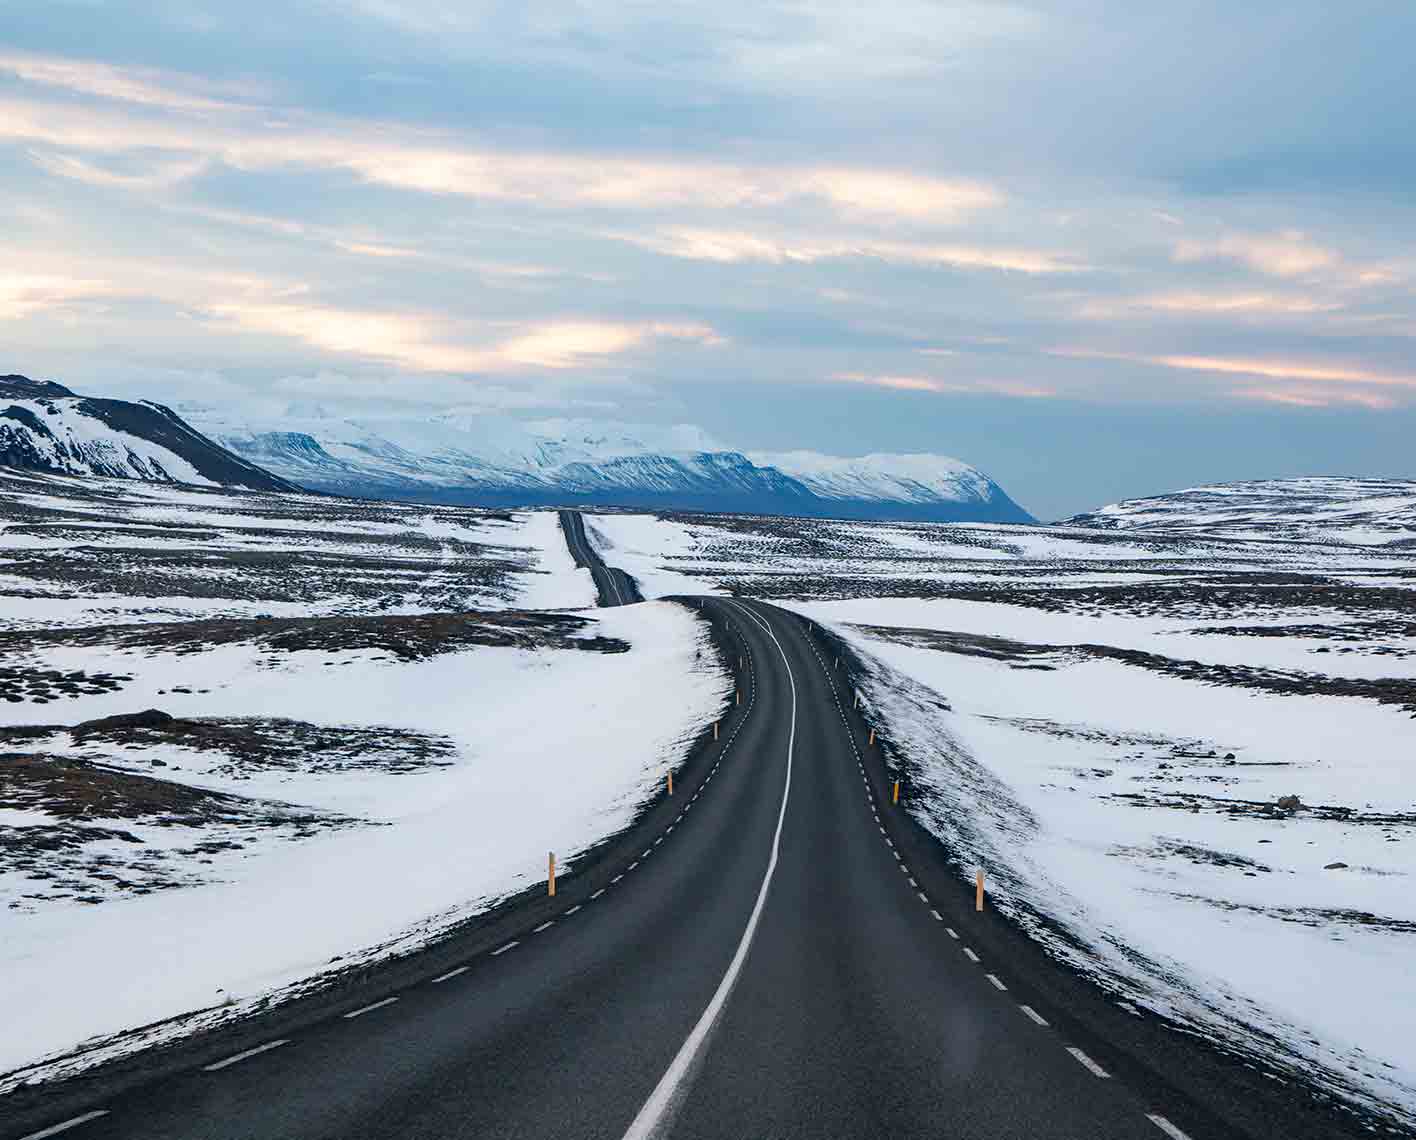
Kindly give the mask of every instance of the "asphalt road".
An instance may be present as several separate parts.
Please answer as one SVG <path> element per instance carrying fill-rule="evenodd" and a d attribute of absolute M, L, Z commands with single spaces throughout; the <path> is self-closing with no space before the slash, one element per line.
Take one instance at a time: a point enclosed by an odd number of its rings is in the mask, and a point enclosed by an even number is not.
<path fill-rule="evenodd" d="M 557 899 L 524 900 L 485 925 L 282 1022 L 276 1014 L 182 1047 L 158 1070 L 28 1105 L 7 1136 L 106 1138 L 538 1138 L 912 1137 L 1191 1140 L 1337 1136 L 1335 1118 L 1283 1101 L 1262 1077 L 1123 1011 L 1049 962 L 990 912 L 977 916 L 957 876 L 890 797 L 878 756 L 852 709 L 848 678 L 826 638 L 798 617 L 762 603 L 696 598 L 739 679 L 741 701 L 696 754 L 675 791 L 596 864 L 567 880 Z M 69 1132 L 42 1131 L 73 1120 Z"/>
<path fill-rule="evenodd" d="M 597 589 L 599 606 L 606 607 L 630 604 L 644 600 L 634 579 L 624 571 L 607 565 L 590 544 L 585 532 L 583 514 L 573 510 L 563 510 L 559 512 L 560 522 L 570 553 L 578 566 L 589 568 Z"/>

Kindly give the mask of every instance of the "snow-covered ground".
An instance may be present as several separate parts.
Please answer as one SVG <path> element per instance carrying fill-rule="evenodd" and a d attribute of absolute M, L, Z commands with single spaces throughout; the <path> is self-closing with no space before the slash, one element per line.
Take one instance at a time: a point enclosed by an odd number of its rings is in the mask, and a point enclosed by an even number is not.
<path fill-rule="evenodd" d="M 108 1057 L 233 1016 L 361 961 L 408 950 L 542 877 L 547 850 L 572 871 L 579 854 L 629 823 L 702 727 L 720 713 L 732 684 L 692 612 L 667 601 L 598 611 L 589 572 L 573 566 L 554 513 L 496 514 L 471 510 L 4 473 L 0 477 L 0 1018 L 0 1087 L 75 1071 Z"/>
<path fill-rule="evenodd" d="M 126 480 L 59 477 L 0 469 L 0 622 L 13 629 L 227 617 L 416 612 L 497 608 L 578 608 L 595 604 L 590 575 L 570 561 L 554 512 L 491 512 L 465 508 L 339 499 L 327 496 L 229 491 Z"/>
<path fill-rule="evenodd" d="M 1094 977 L 1135 1010 L 1157 1012 L 1236 1048 L 1282 1078 L 1297 1074 L 1416 1121 L 1416 1004 L 1407 999 L 1416 931 L 1416 721 L 1416 551 L 1401 542 L 1416 532 L 1385 529 L 1385 548 L 1354 548 L 1345 522 L 1330 542 L 1281 526 L 1259 534 L 1251 509 L 1240 535 L 1152 527 L 1115 530 L 614 515 L 591 519 L 591 533 L 609 561 L 632 570 L 649 596 L 709 587 L 768 597 L 823 622 L 855 647 L 865 663 L 861 694 L 909 788 L 912 811 L 955 853 L 962 878 L 986 867 L 992 899 L 1054 953 Z"/>

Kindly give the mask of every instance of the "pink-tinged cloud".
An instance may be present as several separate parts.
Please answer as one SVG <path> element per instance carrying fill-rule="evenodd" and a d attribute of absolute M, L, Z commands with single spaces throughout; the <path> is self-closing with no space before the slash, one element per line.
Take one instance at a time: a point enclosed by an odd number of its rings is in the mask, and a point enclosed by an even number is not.
<path fill-rule="evenodd" d="M 1088 266 L 1071 256 L 1042 250 L 943 243 L 888 241 L 870 238 L 810 237 L 779 237 L 739 230 L 720 230 L 690 227 L 668 227 L 645 233 L 619 233 L 612 236 L 657 253 L 683 259 L 724 263 L 757 262 L 775 264 L 867 259 L 899 264 L 948 266 L 958 268 L 1010 271 L 1031 275 L 1082 272 Z"/>
<path fill-rule="evenodd" d="M 120 295 L 121 289 L 109 281 L 56 274 L 31 274 L 0 271 L 0 320 L 15 320 L 48 310 L 60 309 L 78 302 L 90 301 Z"/>
<path fill-rule="evenodd" d="M 1211 241 L 1184 240 L 1175 245 L 1173 256 L 1178 263 L 1214 260 L 1230 260 L 1240 262 L 1258 273 L 1283 278 L 1301 277 L 1335 265 L 1341 260 L 1337 253 L 1312 241 L 1301 231 L 1288 230 L 1273 234 L 1231 233 Z"/>
<path fill-rule="evenodd" d="M 417 314 L 347 310 L 292 302 L 251 302 L 207 305 L 206 312 L 216 323 L 250 333 L 263 333 L 296 339 L 320 350 L 385 361 L 413 371 L 452 373 L 504 373 L 563 370 L 592 365 L 660 340 L 678 340 L 712 346 L 723 342 L 709 326 L 697 323 L 644 323 L 588 321 L 553 321 L 534 324 L 490 344 L 468 345 L 449 339 L 445 321 Z"/>
<path fill-rule="evenodd" d="M 32 84 L 58 88 L 81 95 L 181 112 L 211 113 L 247 109 L 231 98 L 255 99 L 264 94 L 264 90 L 249 84 L 230 83 L 218 84 L 190 75 L 148 69 L 117 67 L 89 60 L 6 53 L 0 55 L 0 71 Z"/>
<path fill-rule="evenodd" d="M 287 124 L 256 120 L 248 113 L 186 115 L 179 101 L 141 100 L 148 110 L 172 113 L 143 115 L 132 111 L 9 98 L 0 102 L 0 138 L 70 152 L 112 155 L 164 151 L 169 158 L 222 163 L 239 170 L 258 171 L 287 167 L 346 171 L 369 183 L 412 191 L 562 207 L 751 209 L 816 201 L 845 216 L 952 223 L 1002 201 L 999 191 L 977 182 L 926 177 L 901 171 L 631 158 L 616 155 L 488 150 L 453 135 L 436 136 L 384 123 L 294 117 Z M 79 168 L 54 167 L 51 172 L 78 176 Z"/>
<path fill-rule="evenodd" d="M 1000 395 L 1021 398 L 1050 398 L 1057 394 L 1054 389 L 1039 385 L 1003 380 L 949 381 L 927 376 L 849 372 L 833 373 L 829 379 L 841 382 L 902 391 L 929 392 L 943 394 L 981 394 Z"/>
<path fill-rule="evenodd" d="M 1082 348 L 1063 347 L 1045 350 L 1047 355 L 1080 359 L 1096 359 L 1126 361 L 1188 371 L 1251 376 L 1267 379 L 1342 384 L 1348 383 L 1381 386 L 1416 387 L 1416 375 L 1381 372 L 1357 366 L 1330 365 L 1312 362 L 1177 354 L 1155 355 L 1105 351 Z"/>
<path fill-rule="evenodd" d="M 1114 320 L 1142 314 L 1156 314 L 1205 317 L 1290 317 L 1337 311 L 1344 307 L 1341 302 L 1304 295 L 1258 291 L 1230 292 L 1175 291 L 1129 297 L 1089 300 L 1083 303 L 1077 311 L 1080 317 L 1091 320 Z"/>
<path fill-rule="evenodd" d="M 1356 391 L 1350 389 L 1338 390 L 1279 388 L 1265 388 L 1255 386 L 1235 389 L 1232 394 L 1239 398 L 1296 407 L 1319 408 L 1337 405 L 1355 405 L 1375 410 L 1385 410 L 1398 406 L 1398 402 L 1385 394 Z"/>

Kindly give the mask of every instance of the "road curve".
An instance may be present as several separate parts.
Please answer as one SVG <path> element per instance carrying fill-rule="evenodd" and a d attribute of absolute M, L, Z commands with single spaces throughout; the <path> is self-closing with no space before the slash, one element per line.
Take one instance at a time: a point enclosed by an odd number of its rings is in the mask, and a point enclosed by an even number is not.
<path fill-rule="evenodd" d="M 79 1140 L 232 1138 L 539 1138 L 909 1137 L 1193 1140 L 1344 1135 L 1331 1116 L 1284 1108 L 1259 1075 L 1227 1070 L 1199 1047 L 1141 1023 L 1047 962 L 993 914 L 975 915 L 956 875 L 890 797 L 830 640 L 799 617 L 769 605 L 728 598 L 685 599 L 710 620 L 741 692 L 716 743 L 709 737 L 669 798 L 589 869 L 568 879 L 557 899 L 524 899 L 487 925 L 328 1000 L 302 1021 L 267 1017 L 181 1047 L 162 1070 L 30 1102 L 3 1137 L 46 1136 L 70 1120 Z"/>
<path fill-rule="evenodd" d="M 589 569 L 597 589 L 599 606 L 606 607 L 636 603 L 644 600 L 634 579 L 624 571 L 607 565 L 588 540 L 583 515 L 578 511 L 562 509 L 559 513 L 560 524 L 572 556 L 578 566 Z"/>

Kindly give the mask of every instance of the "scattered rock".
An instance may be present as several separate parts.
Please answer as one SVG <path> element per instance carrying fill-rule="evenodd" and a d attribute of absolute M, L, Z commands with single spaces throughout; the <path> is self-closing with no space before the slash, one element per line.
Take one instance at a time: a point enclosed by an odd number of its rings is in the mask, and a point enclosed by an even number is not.
<path fill-rule="evenodd" d="M 1290 814 L 1302 808 L 1303 804 L 1299 796 L 1295 795 L 1286 795 L 1278 798 L 1275 805 L 1281 810 Z"/>

